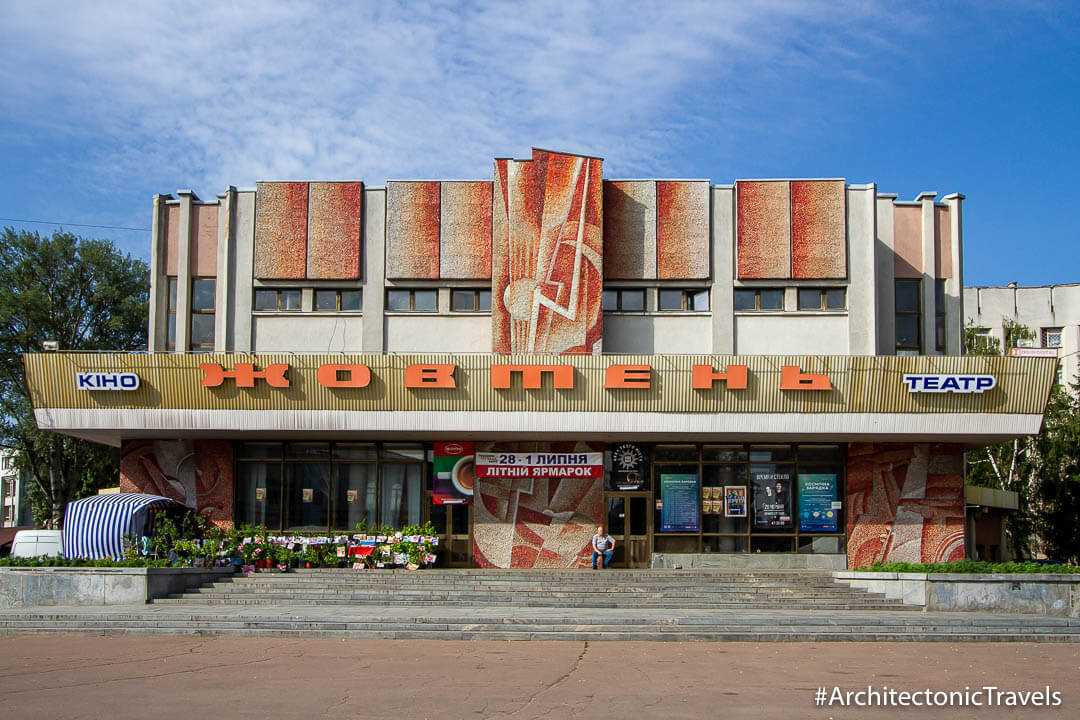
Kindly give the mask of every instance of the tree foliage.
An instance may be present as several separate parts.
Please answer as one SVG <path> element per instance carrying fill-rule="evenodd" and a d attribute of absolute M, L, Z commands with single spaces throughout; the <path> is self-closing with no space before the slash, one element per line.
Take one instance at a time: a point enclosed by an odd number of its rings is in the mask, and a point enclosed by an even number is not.
<path fill-rule="evenodd" d="M 37 429 L 24 375 L 22 354 L 42 351 L 44 340 L 56 341 L 62 351 L 133 350 L 146 348 L 146 321 L 148 313 L 149 272 L 146 263 L 118 250 L 109 240 L 85 239 L 59 230 L 50 236 L 5 227 L 0 245 L 0 435 L 18 451 L 18 465 L 29 473 L 35 521 L 58 526 L 68 502 L 96 490 L 100 483 L 116 479 L 119 459 L 115 449 Z"/>
<path fill-rule="evenodd" d="M 1056 560 L 1080 562 L 1080 401 L 1080 385 L 1073 384 L 1072 394 L 1060 385 L 1054 385 L 1047 405 L 1040 434 L 972 451 L 967 454 L 967 480 L 969 484 L 1012 491 L 1018 493 L 1019 507 L 1009 518 L 1006 528 L 1014 555 L 1017 559 L 1043 553 Z M 1022 341 L 1035 339 L 1034 330 L 1003 317 L 1004 345 L 996 338 L 979 335 L 976 328 L 969 324 L 965 330 L 965 352 L 976 355 L 1006 355 Z"/>

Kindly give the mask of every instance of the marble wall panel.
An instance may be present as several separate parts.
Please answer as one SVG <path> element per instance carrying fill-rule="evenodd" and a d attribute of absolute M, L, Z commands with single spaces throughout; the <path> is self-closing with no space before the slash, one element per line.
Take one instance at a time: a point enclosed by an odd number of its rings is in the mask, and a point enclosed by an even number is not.
<path fill-rule="evenodd" d="M 739 181 L 736 185 L 737 215 L 737 275 L 739 279 L 786 279 L 791 277 L 790 189 L 788 181 Z"/>
<path fill-rule="evenodd" d="M 437 181 L 393 181 L 387 183 L 386 255 L 385 274 L 388 279 L 438 279 L 440 275 L 440 221 L 441 183 Z"/>
<path fill-rule="evenodd" d="M 361 218 L 362 214 L 363 182 L 311 182 L 309 196 L 309 231 L 307 255 L 307 278 L 312 279 L 356 279 L 360 277 Z"/>
<path fill-rule="evenodd" d="M 439 268 L 441 277 L 448 279 L 474 279 L 491 280 L 492 225 L 493 221 L 492 206 L 493 183 L 481 181 L 443 181 L 441 186 Z"/>
<path fill-rule="evenodd" d="M 810 180 L 790 182 L 791 206 L 791 249 L 792 277 L 796 279 L 845 279 L 847 274 L 846 252 L 845 183 L 841 180 Z"/>
<path fill-rule="evenodd" d="M 255 230 L 254 275 L 256 279 L 302 279 L 306 278 L 307 256 L 308 182 L 261 182 L 257 184 Z"/>

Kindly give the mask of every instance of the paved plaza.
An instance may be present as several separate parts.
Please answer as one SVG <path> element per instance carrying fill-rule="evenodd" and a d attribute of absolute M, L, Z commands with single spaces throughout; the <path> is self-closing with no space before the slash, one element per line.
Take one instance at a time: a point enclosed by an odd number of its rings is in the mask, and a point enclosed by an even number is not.
<path fill-rule="evenodd" d="M 7 637 L 0 637 L 0 673 L 4 689 L 3 716 L 45 718 L 250 718 L 670 718 L 888 718 L 1075 717 L 1080 703 L 1080 644 L 984 643 L 713 643 L 545 642 L 155 637 Z M 815 707 L 814 696 L 819 687 L 859 690 L 869 686 L 909 690 L 959 691 L 993 685 L 1003 690 L 1039 691 L 1047 685 L 1062 692 L 1060 708 L 887 708 Z"/>

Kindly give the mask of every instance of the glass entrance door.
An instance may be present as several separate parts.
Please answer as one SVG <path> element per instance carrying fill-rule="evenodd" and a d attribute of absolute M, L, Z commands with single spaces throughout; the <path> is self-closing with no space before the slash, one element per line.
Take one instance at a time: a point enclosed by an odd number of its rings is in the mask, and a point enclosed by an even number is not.
<path fill-rule="evenodd" d="M 620 492 L 606 494 L 606 531 L 617 541 L 611 566 L 627 568 L 649 567 L 651 563 L 652 531 L 652 514 L 649 510 L 651 493 L 646 492 Z"/>

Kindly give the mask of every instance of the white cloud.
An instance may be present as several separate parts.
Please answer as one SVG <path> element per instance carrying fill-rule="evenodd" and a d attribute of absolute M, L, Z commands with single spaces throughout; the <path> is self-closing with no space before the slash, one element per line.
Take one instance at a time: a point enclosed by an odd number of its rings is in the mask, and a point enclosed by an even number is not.
<path fill-rule="evenodd" d="M 524 156 L 532 145 L 606 156 L 608 176 L 681 173 L 665 159 L 687 139 L 722 135 L 755 90 L 794 68 L 809 76 L 839 64 L 855 65 L 864 51 L 890 51 L 889 14 L 865 3 L 801 2 L 630 2 L 333 3 L 263 2 L 202 4 L 13 2 L 0 9 L 0 112 L 35 133 L 86 145 L 86 155 L 75 160 L 94 176 L 160 191 L 162 182 L 211 196 L 229 184 L 248 185 L 263 179 L 361 179 L 372 185 L 403 177 L 490 177 L 493 156 Z"/>

